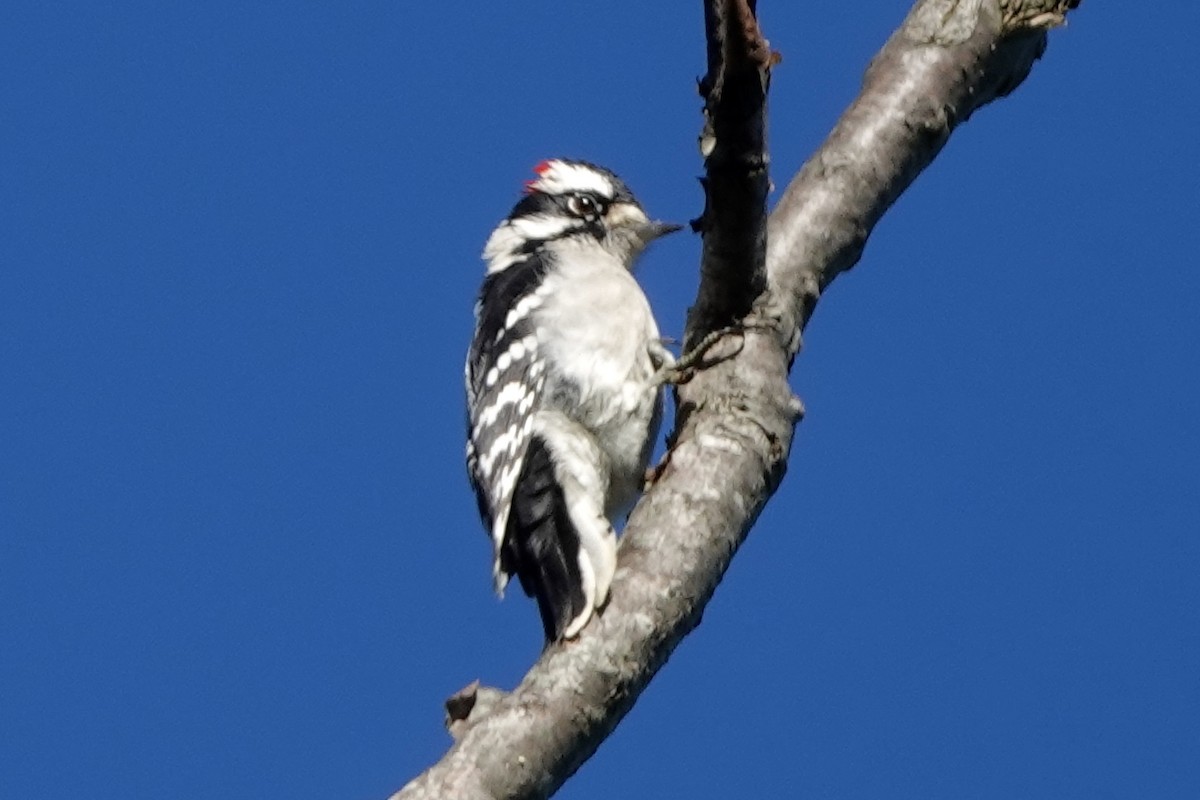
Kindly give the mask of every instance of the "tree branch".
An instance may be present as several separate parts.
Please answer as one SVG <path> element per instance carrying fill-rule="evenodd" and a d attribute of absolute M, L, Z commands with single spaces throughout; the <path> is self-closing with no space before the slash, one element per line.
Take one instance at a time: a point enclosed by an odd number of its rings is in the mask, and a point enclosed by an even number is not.
<path fill-rule="evenodd" d="M 753 0 L 711 0 L 705 4 L 708 69 L 698 88 L 705 101 L 703 130 L 700 137 L 700 152 L 704 156 L 706 176 L 700 180 L 705 192 L 705 209 L 691 227 L 703 236 L 700 287 L 696 303 L 689 311 L 685 350 L 694 348 L 703 335 L 746 317 L 754 301 L 765 291 L 766 202 L 769 186 L 766 147 L 766 101 L 773 56 L 757 24 Z"/>
<path fill-rule="evenodd" d="M 869 66 L 862 91 L 819 150 L 790 183 L 761 236 L 766 180 L 762 125 L 769 58 L 749 0 L 707 0 L 709 71 L 700 87 L 706 98 L 706 208 L 697 225 L 705 236 L 702 281 L 696 306 L 689 315 L 688 340 L 739 318 L 750 323 L 735 356 L 702 371 L 678 391 L 677 426 L 657 481 L 633 512 L 623 537 L 609 606 L 572 641 L 549 646 L 511 694 L 489 693 L 488 703 L 476 702 L 473 686 L 455 698 L 450 712 L 457 740 L 441 760 L 392 798 L 540 798 L 550 796 L 598 748 L 678 644 L 695 626 L 732 557 L 782 477 L 800 407 L 785 381 L 803 329 L 823 289 L 857 262 L 874 223 L 941 149 L 951 132 L 977 109 L 1019 86 L 1045 48 L 1045 30 L 1062 22 L 1080 0 L 921 0 Z"/>
<path fill-rule="evenodd" d="M 926 0 L 919 2 L 867 68 L 862 90 L 816 153 L 792 180 L 771 216 L 768 229 L 767 267 L 776 306 L 785 329 L 802 330 L 822 292 L 837 276 L 857 264 L 869 234 L 882 215 L 940 151 L 954 129 L 978 109 L 1018 87 L 1046 48 L 1046 30 L 1065 23 L 1065 14 L 1079 5 L 1080 0 Z"/>

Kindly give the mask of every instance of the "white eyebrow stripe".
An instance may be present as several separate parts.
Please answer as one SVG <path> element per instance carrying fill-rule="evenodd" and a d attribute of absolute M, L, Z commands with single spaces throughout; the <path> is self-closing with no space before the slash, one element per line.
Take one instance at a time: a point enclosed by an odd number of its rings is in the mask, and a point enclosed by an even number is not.
<path fill-rule="evenodd" d="M 549 194 L 564 194 L 572 192 L 590 192 L 611 200 L 615 193 L 615 187 L 608 177 L 586 166 L 568 163 L 558 160 L 551 160 L 539 174 L 539 178 L 529 185 L 532 190 L 545 192 Z"/>

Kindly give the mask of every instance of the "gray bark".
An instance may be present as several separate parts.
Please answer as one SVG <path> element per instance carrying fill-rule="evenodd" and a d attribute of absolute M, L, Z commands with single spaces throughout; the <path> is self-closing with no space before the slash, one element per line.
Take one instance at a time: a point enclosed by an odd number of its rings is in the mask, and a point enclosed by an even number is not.
<path fill-rule="evenodd" d="M 954 129 L 977 109 L 1017 88 L 1045 49 L 1047 30 L 1060 24 L 1080 0 L 921 0 L 867 69 L 862 90 L 818 151 L 792 180 L 770 217 L 766 218 L 765 95 L 772 58 L 758 29 L 752 0 L 707 0 L 708 73 L 701 85 L 707 116 L 701 142 L 706 158 L 706 209 L 695 225 L 705 238 L 699 295 L 688 321 L 687 342 L 739 320 L 747 327 L 716 346 L 729 358 L 701 370 L 677 391 L 677 424 L 654 484 L 632 514 L 622 540 L 611 602 L 573 641 L 548 647 L 511 694 L 469 687 L 448 702 L 454 744 L 443 758 L 392 798 L 543 798 L 553 794 L 593 752 L 620 721 L 684 636 L 696 626 L 732 557 L 782 478 L 801 407 L 786 379 L 812 311 L 829 282 L 857 263 L 871 229 L 891 204 L 936 156 Z"/>

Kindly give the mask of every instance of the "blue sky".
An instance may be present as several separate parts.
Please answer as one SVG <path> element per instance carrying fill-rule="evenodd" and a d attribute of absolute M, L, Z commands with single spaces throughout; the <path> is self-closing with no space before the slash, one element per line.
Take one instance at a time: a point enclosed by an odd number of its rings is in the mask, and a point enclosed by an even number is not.
<path fill-rule="evenodd" d="M 472 679 L 510 687 L 538 653 L 540 633 L 534 606 L 516 592 L 500 603 L 489 592 L 489 551 L 463 474 L 461 374 L 484 240 L 536 162 L 554 154 L 588 158 L 617 169 L 656 216 L 683 221 L 699 212 L 696 78 L 704 64 L 701 12 L 676 4 L 446 3 L 437 11 L 401 3 L 12 3 L 0 16 L 0 644 L 0 797 L 383 798 L 445 750 L 441 700 Z M 808 406 L 786 478 L 703 618 L 614 736 L 563 790 L 561 797 L 1095 798 L 1200 796 L 1200 358 L 1194 33 L 1200 13 L 1192 3 L 1159 3 L 1153 15 L 1090 0 L 1015 95 L 975 116 L 878 227 L 858 268 L 837 282 L 818 310 L 791 382 Z M 780 188 L 824 136 L 909 3 L 844 3 L 761 4 L 767 35 L 783 56 L 772 91 L 772 164 Z M 665 331 L 678 333 L 697 278 L 698 240 L 681 235 L 659 244 L 639 272 Z"/>

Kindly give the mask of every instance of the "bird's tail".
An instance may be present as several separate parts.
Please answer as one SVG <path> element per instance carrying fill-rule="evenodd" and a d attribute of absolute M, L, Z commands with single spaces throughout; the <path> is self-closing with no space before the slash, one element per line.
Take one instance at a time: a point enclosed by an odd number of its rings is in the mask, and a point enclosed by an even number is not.
<path fill-rule="evenodd" d="M 541 437 L 535 435 L 530 441 L 513 497 L 501 554 L 501 569 L 510 574 L 515 572 L 526 594 L 536 598 L 547 642 L 574 635 L 590 617 L 595 598 L 595 578 L 585 552 L 581 554 L 580 537 L 568 513 L 562 489 L 557 480 L 549 450 Z"/>

